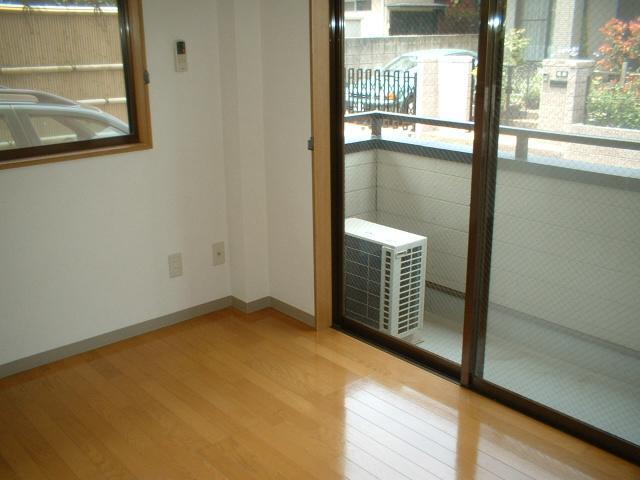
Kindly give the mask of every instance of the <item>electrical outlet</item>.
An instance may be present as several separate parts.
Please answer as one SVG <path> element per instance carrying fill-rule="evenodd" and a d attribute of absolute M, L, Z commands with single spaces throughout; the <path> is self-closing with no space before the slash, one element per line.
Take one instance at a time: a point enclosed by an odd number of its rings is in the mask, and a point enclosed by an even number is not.
<path fill-rule="evenodd" d="M 213 261 L 213 266 L 221 265 L 225 263 L 225 247 L 224 242 L 219 242 L 212 245 Z"/>
<path fill-rule="evenodd" d="M 169 277 L 172 278 L 179 277 L 183 275 L 183 268 L 182 257 L 181 253 L 175 253 L 168 256 L 169 273 Z"/>

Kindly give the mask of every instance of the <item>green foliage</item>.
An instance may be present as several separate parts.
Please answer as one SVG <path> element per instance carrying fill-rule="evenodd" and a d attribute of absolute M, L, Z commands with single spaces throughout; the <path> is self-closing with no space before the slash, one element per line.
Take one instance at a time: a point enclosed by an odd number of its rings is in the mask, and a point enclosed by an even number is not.
<path fill-rule="evenodd" d="M 517 66 L 524 64 L 524 54 L 526 47 L 530 44 L 530 39 L 525 34 L 525 29 L 511 29 L 505 33 L 504 48 L 504 65 Z"/>
<path fill-rule="evenodd" d="M 505 35 L 504 48 L 504 60 L 502 84 L 502 114 L 505 120 L 513 117 L 517 118 L 526 115 L 526 110 L 537 109 L 539 106 L 542 83 L 542 76 L 538 65 L 525 62 L 524 53 L 531 40 L 526 35 L 525 29 L 509 29 Z"/>
<path fill-rule="evenodd" d="M 528 91 L 523 94 L 523 101 L 527 109 L 538 109 L 540 105 L 540 100 L 543 80 L 542 71 L 541 69 L 538 69 L 531 79 Z"/>
<path fill-rule="evenodd" d="M 591 86 L 591 91 L 587 101 L 588 121 L 591 124 L 602 126 L 632 129 L 640 129 L 640 78 L 634 78 L 622 85 L 618 82 L 601 83 L 594 80 Z"/>

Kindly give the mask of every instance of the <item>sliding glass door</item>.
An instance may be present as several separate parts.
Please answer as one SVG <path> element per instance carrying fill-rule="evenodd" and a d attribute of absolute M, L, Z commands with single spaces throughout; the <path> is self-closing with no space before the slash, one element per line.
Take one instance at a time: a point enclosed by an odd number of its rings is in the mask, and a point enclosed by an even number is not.
<path fill-rule="evenodd" d="M 555 16 L 538 14 L 538 26 L 531 31 L 549 31 L 551 56 L 530 62 L 530 45 L 539 41 L 529 36 L 529 24 L 519 16 L 535 1 L 520 0 L 508 2 L 500 111 L 500 129 L 493 199 L 493 220 L 485 343 L 482 379 L 628 442 L 640 446 L 640 151 L 640 78 L 638 58 L 621 52 L 622 42 L 640 42 L 640 36 L 626 18 L 611 20 L 617 14 L 608 2 L 588 2 L 556 1 Z M 598 54 L 586 48 L 596 46 Z M 640 15 L 640 3 L 634 15 Z"/>
<path fill-rule="evenodd" d="M 474 134 L 474 104 L 478 55 L 479 9 L 475 2 L 462 2 L 448 6 L 431 4 L 412 10 L 380 1 L 367 2 L 345 2 L 345 36 L 343 43 L 344 162 L 341 173 L 344 179 L 344 237 L 342 262 L 342 313 L 346 322 L 355 327 L 367 328 L 403 349 L 438 361 L 453 371 L 461 361 L 471 180 L 471 163 Z"/>
<path fill-rule="evenodd" d="M 333 107 L 339 112 L 334 115 L 334 206 L 337 325 L 451 376 L 463 384 L 627 457 L 637 456 L 640 443 L 640 184 L 640 62 L 638 58 L 640 5 L 616 8 L 615 3 L 579 0 L 501 0 L 441 2 L 336 1 Z"/>

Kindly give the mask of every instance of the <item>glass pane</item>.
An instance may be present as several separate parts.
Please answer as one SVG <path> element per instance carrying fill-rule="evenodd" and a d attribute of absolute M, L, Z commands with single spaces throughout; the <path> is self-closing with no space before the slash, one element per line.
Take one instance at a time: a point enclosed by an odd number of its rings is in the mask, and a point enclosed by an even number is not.
<path fill-rule="evenodd" d="M 0 117 L 0 150 L 4 150 L 12 148 L 15 146 L 15 141 L 12 133 L 10 129 L 8 124 L 4 118 Z"/>
<path fill-rule="evenodd" d="M 616 2 L 587 1 L 584 9 L 578 1 L 555 1 L 555 8 L 541 8 L 539 0 L 511 0 L 508 5 L 501 123 L 512 128 L 500 135 L 490 282 L 490 294 L 484 372 L 484 379 L 636 444 L 640 444 L 640 241 L 640 146 L 616 141 L 640 142 L 640 62 L 630 49 L 621 48 L 621 43 L 640 45 L 640 31 L 629 19 L 640 21 L 640 5 L 637 1 L 628 19 L 616 19 Z M 541 52 L 551 52 L 540 58 L 534 58 Z"/>
<path fill-rule="evenodd" d="M 78 134 L 71 128 L 55 118 L 44 116 L 30 116 L 31 122 L 40 140 L 41 144 L 46 145 L 75 141 L 78 141 Z"/>
<path fill-rule="evenodd" d="M 27 140 L 25 145 L 11 145 L 12 148 L 52 144 L 105 136 L 101 132 L 108 132 L 110 136 L 130 134 L 119 22 L 117 0 L 59 2 L 0 0 L 0 114 L 4 110 L 12 110 L 22 117 L 38 117 L 37 121 L 20 123 L 21 137 Z M 73 120 L 65 121 L 64 117 L 70 118 L 75 115 L 104 126 L 92 136 L 73 130 Z"/>
<path fill-rule="evenodd" d="M 466 275 L 473 119 L 479 24 L 478 2 L 426 2 L 419 7 L 407 9 L 406 2 L 373 1 L 369 12 L 345 11 L 345 22 L 349 27 L 345 42 L 345 192 L 344 313 L 345 317 L 457 363 L 461 360 L 462 331 Z"/>

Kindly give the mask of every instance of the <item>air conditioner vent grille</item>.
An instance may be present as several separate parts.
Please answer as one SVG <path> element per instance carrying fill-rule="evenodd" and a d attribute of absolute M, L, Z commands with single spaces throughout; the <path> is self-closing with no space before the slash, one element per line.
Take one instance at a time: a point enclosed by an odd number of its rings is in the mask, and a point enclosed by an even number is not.
<path fill-rule="evenodd" d="M 380 329 L 380 318 L 381 246 L 348 235 L 345 240 L 345 313 L 350 317 L 376 329 Z"/>
<path fill-rule="evenodd" d="M 345 221 L 344 310 L 347 317 L 396 337 L 405 337 L 422 327 L 423 319 L 427 238 L 361 220 L 352 218 Z"/>
<path fill-rule="evenodd" d="M 384 252 L 385 263 L 384 261 L 383 299 L 384 303 L 382 313 L 382 328 L 385 332 L 389 330 L 390 319 L 391 289 L 392 291 L 391 280 L 392 253 L 388 250 Z"/>

